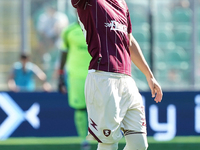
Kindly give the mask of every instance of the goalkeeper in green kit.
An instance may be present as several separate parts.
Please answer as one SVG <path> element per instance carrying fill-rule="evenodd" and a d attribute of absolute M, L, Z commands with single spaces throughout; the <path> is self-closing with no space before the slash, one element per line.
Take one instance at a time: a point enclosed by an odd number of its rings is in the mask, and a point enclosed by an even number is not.
<path fill-rule="evenodd" d="M 79 24 L 78 23 L 74 23 L 63 30 L 62 35 L 61 57 L 60 61 L 59 80 L 58 88 L 61 93 L 65 93 L 68 92 L 68 98 L 69 106 L 75 109 L 74 119 L 78 135 L 82 138 L 81 149 L 82 150 L 89 150 L 90 148 L 89 143 L 85 140 L 87 133 L 87 116 L 85 100 L 84 92 L 85 80 L 88 73 L 88 68 L 91 57 L 88 52 L 86 41 L 81 28 Z M 66 70 L 67 74 L 67 83 L 68 87 L 66 91 L 65 80 L 65 71 L 63 70 Z"/>

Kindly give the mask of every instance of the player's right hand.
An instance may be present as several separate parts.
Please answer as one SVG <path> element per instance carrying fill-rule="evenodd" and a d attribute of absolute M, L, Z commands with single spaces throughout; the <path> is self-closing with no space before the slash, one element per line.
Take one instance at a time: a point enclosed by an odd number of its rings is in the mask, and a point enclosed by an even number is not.
<path fill-rule="evenodd" d="M 156 103 L 161 102 L 163 95 L 163 94 L 162 90 L 160 86 L 154 77 L 150 77 L 152 78 L 147 78 L 147 81 L 151 90 L 152 96 L 154 99 L 154 100 Z"/>
<path fill-rule="evenodd" d="M 59 75 L 58 88 L 58 90 L 59 92 L 64 94 L 68 92 L 67 91 L 66 87 L 64 74 L 60 74 L 62 75 Z"/>

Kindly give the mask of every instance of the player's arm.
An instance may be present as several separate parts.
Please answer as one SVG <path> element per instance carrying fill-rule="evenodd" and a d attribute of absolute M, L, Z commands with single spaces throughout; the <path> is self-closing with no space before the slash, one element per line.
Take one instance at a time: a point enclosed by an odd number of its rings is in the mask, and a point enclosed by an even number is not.
<path fill-rule="evenodd" d="M 63 70 L 64 70 L 65 65 L 67 57 L 67 52 L 62 50 L 61 50 L 60 63 L 60 68 L 58 69 Z"/>
<path fill-rule="evenodd" d="M 61 35 L 62 43 L 61 41 L 60 52 L 61 52 L 60 57 L 60 61 L 58 73 L 59 74 L 58 85 L 58 91 L 64 94 L 65 93 L 67 93 L 67 90 L 65 80 L 65 69 L 64 69 L 66 64 L 68 51 L 67 35 L 68 28 L 66 28 L 62 31 Z"/>
<path fill-rule="evenodd" d="M 45 73 L 36 65 L 34 63 L 33 67 L 33 70 L 32 70 L 37 77 L 43 82 L 43 89 L 46 91 L 50 91 L 51 89 L 51 85 L 46 81 L 47 77 Z"/>
<path fill-rule="evenodd" d="M 64 72 L 65 65 L 67 58 L 67 52 L 62 50 L 61 49 L 60 63 L 59 72 L 58 70 L 59 75 L 58 90 L 59 92 L 63 93 L 67 93 L 67 90 L 65 82 L 65 70 Z"/>
<path fill-rule="evenodd" d="M 153 97 L 155 97 L 155 101 L 158 103 L 159 102 L 161 102 L 163 93 L 162 94 L 162 90 L 160 86 L 157 82 L 146 61 L 143 55 L 139 45 L 133 36 L 131 32 L 129 35 L 129 40 L 130 44 L 129 46 L 131 57 L 132 62 L 141 70 L 146 77 L 148 83 L 151 90 L 152 96 Z"/>

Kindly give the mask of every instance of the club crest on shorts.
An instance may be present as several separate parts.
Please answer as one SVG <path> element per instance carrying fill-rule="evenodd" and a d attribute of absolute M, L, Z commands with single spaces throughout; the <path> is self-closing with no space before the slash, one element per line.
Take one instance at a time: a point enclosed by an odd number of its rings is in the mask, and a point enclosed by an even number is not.
<path fill-rule="evenodd" d="M 111 134 L 111 130 L 108 129 L 104 129 L 103 132 L 106 137 L 107 137 Z"/>

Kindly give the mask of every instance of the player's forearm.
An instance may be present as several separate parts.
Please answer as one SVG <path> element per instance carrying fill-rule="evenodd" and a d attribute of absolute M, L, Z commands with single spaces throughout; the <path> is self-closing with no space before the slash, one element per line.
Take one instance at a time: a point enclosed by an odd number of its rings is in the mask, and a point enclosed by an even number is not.
<path fill-rule="evenodd" d="M 153 75 L 143 55 L 139 45 L 138 44 L 136 40 L 132 37 L 130 41 L 130 47 L 129 47 L 131 55 L 131 59 L 134 64 L 141 70 L 141 73 L 142 71 L 144 75 L 148 78 L 150 77 L 151 79 L 153 76 Z"/>
<path fill-rule="evenodd" d="M 66 62 L 67 53 L 62 51 L 61 53 L 60 64 L 60 68 L 58 69 L 63 70 Z"/>

